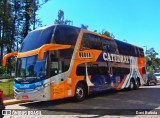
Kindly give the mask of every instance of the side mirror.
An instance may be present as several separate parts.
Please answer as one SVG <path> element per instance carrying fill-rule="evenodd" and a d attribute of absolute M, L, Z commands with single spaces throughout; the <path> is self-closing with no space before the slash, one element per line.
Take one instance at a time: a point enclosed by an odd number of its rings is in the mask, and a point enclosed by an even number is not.
<path fill-rule="evenodd" d="M 6 66 L 6 62 L 8 58 L 13 56 L 18 55 L 18 52 L 11 52 L 13 53 L 9 53 L 4 56 L 2 61 L 2 65 L 5 66 Z"/>
<path fill-rule="evenodd" d="M 57 44 L 47 44 L 42 46 L 41 46 L 38 51 L 38 59 L 41 60 L 44 58 L 44 52 L 48 51 L 49 50 L 55 50 L 66 49 L 71 48 L 71 45 L 67 45 Z"/>

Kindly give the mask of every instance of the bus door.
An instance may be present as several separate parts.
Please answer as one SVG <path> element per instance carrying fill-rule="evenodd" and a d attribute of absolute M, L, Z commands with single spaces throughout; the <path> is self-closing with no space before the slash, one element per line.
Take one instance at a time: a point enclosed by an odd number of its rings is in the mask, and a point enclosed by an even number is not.
<path fill-rule="evenodd" d="M 50 72 L 51 83 L 52 83 L 51 85 L 51 98 L 54 99 L 64 98 L 64 87 L 65 89 L 64 84 L 65 86 L 64 82 L 65 78 L 65 73 L 63 73 L 63 69 L 64 61 L 60 58 L 59 57 L 58 53 L 55 53 L 53 50 L 50 55 L 50 69 L 48 70 L 50 70 L 49 74 Z M 53 81 L 54 81 L 53 84 L 52 81 Z"/>

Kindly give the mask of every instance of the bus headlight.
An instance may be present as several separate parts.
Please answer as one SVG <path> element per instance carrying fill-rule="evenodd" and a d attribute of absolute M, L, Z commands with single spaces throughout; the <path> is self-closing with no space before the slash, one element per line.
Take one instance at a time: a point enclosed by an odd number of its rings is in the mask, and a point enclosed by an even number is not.
<path fill-rule="evenodd" d="M 39 86 L 34 89 L 38 90 L 43 89 L 45 87 L 41 86 Z"/>
<path fill-rule="evenodd" d="M 44 85 L 36 87 L 35 89 L 38 90 L 42 89 L 50 85 L 50 83 L 45 83 Z"/>
<path fill-rule="evenodd" d="M 51 84 L 48 83 L 44 84 L 44 87 L 46 87 L 50 85 Z"/>

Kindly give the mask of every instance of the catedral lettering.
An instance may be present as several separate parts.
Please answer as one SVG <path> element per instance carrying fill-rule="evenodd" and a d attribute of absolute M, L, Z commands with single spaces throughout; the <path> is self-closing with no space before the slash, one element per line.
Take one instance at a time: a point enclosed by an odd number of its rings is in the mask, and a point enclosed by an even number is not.
<path fill-rule="evenodd" d="M 19 52 L 13 52 L 6 54 L 3 58 L 3 66 L 7 66 L 7 59 L 14 56 L 16 59 L 16 67 L 14 83 L 14 90 L 15 98 L 19 100 L 35 100 L 40 101 L 61 99 L 63 98 L 74 97 L 75 101 L 80 101 L 84 100 L 87 95 L 103 91 L 110 89 L 120 90 L 126 88 L 131 89 L 138 89 L 140 85 L 145 84 L 143 79 L 145 72 L 145 61 L 143 49 L 140 47 L 133 45 L 105 36 L 76 27 L 72 26 L 62 25 L 52 25 L 37 29 L 32 31 L 27 35 L 23 41 Z"/>
<path fill-rule="evenodd" d="M 103 53 L 103 58 L 106 62 L 107 61 L 119 62 L 124 63 L 129 63 L 129 56 L 117 55 L 115 54 Z"/>

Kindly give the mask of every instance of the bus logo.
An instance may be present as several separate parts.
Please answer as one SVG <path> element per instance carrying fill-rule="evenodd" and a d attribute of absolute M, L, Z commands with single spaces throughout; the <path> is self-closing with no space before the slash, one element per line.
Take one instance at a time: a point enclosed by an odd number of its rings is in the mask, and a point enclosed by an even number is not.
<path fill-rule="evenodd" d="M 29 88 L 29 85 L 23 85 L 21 86 L 19 87 L 21 88 Z"/>
<path fill-rule="evenodd" d="M 111 61 L 116 62 L 127 63 L 131 62 L 129 60 L 129 56 L 120 55 L 107 53 L 106 54 L 104 51 L 103 56 L 104 61 Z"/>

